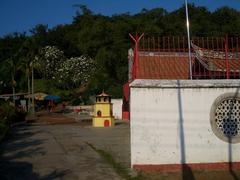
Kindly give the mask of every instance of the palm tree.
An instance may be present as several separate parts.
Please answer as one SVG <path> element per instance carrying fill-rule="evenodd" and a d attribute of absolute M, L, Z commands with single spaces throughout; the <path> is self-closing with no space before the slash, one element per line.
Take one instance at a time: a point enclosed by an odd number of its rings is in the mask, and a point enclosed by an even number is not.
<path fill-rule="evenodd" d="M 22 54 L 23 60 L 21 61 L 22 69 L 25 74 L 27 78 L 27 84 L 28 94 L 31 94 L 31 89 L 30 76 L 32 76 L 32 94 L 34 93 L 33 86 L 33 78 L 34 74 L 33 69 L 33 63 L 36 57 L 36 55 L 38 52 L 38 48 L 35 42 L 34 38 L 28 38 L 23 44 L 20 50 L 20 51 Z M 32 111 L 34 115 L 34 96 L 32 99 Z M 28 110 L 30 110 L 30 103 L 28 103 Z M 28 102 L 30 102 L 30 96 L 28 96 Z"/>

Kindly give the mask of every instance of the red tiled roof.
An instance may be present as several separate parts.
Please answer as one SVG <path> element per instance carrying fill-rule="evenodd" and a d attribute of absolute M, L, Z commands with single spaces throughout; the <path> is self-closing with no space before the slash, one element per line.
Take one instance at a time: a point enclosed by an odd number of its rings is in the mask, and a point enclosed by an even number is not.
<path fill-rule="evenodd" d="M 188 57 L 185 55 L 177 53 L 164 53 L 166 54 L 158 55 L 152 55 L 139 54 L 139 59 L 138 70 L 136 76 L 136 78 L 141 79 L 188 79 L 189 75 L 189 70 Z"/>
<path fill-rule="evenodd" d="M 219 71 L 223 72 L 226 71 L 226 57 L 228 57 L 228 63 L 229 71 L 232 72 L 239 72 L 240 68 L 240 53 L 238 52 L 231 52 L 230 50 L 226 56 L 226 52 L 220 51 L 209 50 L 207 49 L 201 48 L 193 43 L 191 44 L 195 53 L 194 52 L 194 56 L 207 70 L 212 71 Z"/>
<path fill-rule="evenodd" d="M 201 64 L 208 70 L 211 71 L 215 71 L 226 72 L 226 60 L 224 59 L 209 59 L 211 58 L 203 60 L 202 59 L 198 59 Z M 239 72 L 240 70 L 240 59 L 229 59 L 228 61 L 229 67 L 229 71 L 232 72 Z"/>
<path fill-rule="evenodd" d="M 169 52 L 165 53 L 152 54 L 148 53 L 139 53 L 138 66 L 136 76 L 137 79 L 189 79 L 189 61 L 188 57 L 186 53 L 180 53 Z M 197 64 L 197 60 L 206 70 L 207 74 L 211 72 L 222 72 L 222 73 L 226 72 L 226 60 L 219 58 L 198 58 L 193 52 L 192 57 L 192 62 L 193 68 L 192 66 L 193 71 L 199 70 L 199 64 Z M 228 62 L 229 66 L 229 72 L 240 73 L 240 59 L 229 58 Z M 203 72 L 193 72 L 193 75 L 197 73 L 204 74 Z"/>

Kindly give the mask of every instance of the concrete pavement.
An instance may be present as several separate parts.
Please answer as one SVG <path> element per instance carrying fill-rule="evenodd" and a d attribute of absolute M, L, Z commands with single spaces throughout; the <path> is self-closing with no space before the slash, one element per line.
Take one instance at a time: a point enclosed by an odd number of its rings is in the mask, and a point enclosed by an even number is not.
<path fill-rule="evenodd" d="M 0 161 L 0 179 L 39 179 L 43 180 L 48 179 L 57 179 L 76 180 L 74 179 L 93 180 L 111 179 L 115 180 L 122 179 L 104 159 L 87 144 L 88 143 L 92 144 L 95 147 L 111 153 L 114 157 L 118 161 L 129 167 L 130 162 L 129 137 L 129 129 L 128 124 L 124 124 L 111 128 L 101 128 L 83 127 L 74 122 L 73 124 L 55 125 L 26 125 L 13 128 L 9 137 L 0 146 L 3 151 Z"/>

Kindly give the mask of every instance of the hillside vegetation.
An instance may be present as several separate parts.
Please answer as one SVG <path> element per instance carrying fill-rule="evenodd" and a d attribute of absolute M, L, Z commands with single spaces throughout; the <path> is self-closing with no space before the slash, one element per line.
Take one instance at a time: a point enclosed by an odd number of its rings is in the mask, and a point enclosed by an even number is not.
<path fill-rule="evenodd" d="M 152 34 L 157 33 L 162 36 L 169 35 L 186 35 L 185 22 L 185 11 L 184 6 L 173 12 L 168 12 L 164 9 L 160 8 L 149 10 L 144 9 L 140 12 L 136 14 L 117 14 L 110 17 L 96 14 L 83 5 L 80 5 L 78 10 L 74 16 L 71 24 L 59 25 L 53 28 L 49 29 L 47 25 L 39 24 L 30 30 L 31 35 L 27 35 L 23 33 L 14 33 L 0 38 L 0 94 L 5 93 L 11 93 L 13 89 L 17 92 L 28 92 L 28 81 L 33 67 L 36 81 L 36 86 L 35 91 L 41 91 L 47 93 L 61 95 L 67 98 L 76 97 L 81 97 L 81 101 L 87 102 L 89 96 L 100 93 L 103 89 L 114 97 L 122 97 L 122 85 L 127 81 L 128 75 L 128 61 L 127 54 L 128 50 L 133 44 L 128 34 L 137 32 L 139 33 L 143 32 Z M 189 8 L 191 31 L 191 36 L 204 36 L 208 35 L 215 36 L 227 33 L 231 35 L 240 32 L 240 12 L 234 9 L 223 7 L 212 12 L 204 7 L 197 7 L 192 4 Z"/>

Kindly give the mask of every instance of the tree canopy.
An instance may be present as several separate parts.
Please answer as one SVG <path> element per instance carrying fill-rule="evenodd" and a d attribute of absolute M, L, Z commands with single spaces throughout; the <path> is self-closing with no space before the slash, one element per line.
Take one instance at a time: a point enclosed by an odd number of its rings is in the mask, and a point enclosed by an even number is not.
<path fill-rule="evenodd" d="M 53 28 L 49 29 L 47 25 L 38 24 L 31 31 L 31 35 L 27 35 L 23 33 L 15 33 L 0 38 L 0 93 L 11 92 L 12 83 L 12 77 L 8 74 L 12 74 L 13 78 L 16 82 L 15 86 L 17 91 L 27 91 L 26 71 L 29 73 L 29 65 L 37 56 L 40 63 L 35 74 L 37 79 L 55 82 L 50 85 L 56 88 L 63 88 L 74 93 L 74 89 L 77 88 L 83 89 L 76 94 L 84 95 L 88 95 L 100 93 L 103 89 L 114 97 L 122 97 L 122 85 L 127 81 L 128 75 L 128 65 L 127 52 L 133 45 L 128 33 L 143 32 L 152 34 L 157 33 L 161 35 L 186 35 L 185 20 L 185 10 L 184 6 L 172 12 L 169 12 L 162 8 L 157 8 L 150 10 L 144 9 L 136 14 L 131 14 L 127 13 L 110 16 L 105 16 L 100 14 L 96 14 L 83 5 L 76 5 L 78 9 L 71 24 L 63 25 L 59 25 Z M 212 35 L 225 34 L 223 33 L 234 34 L 240 32 L 240 11 L 227 7 L 223 7 L 211 12 L 205 7 L 200 7 L 190 4 L 189 6 L 190 30 L 192 36 Z M 61 73 L 61 69 L 71 74 L 71 76 Z M 52 62 L 50 66 L 46 67 L 47 60 Z M 50 90 L 52 88 L 47 88 L 46 91 Z"/>

